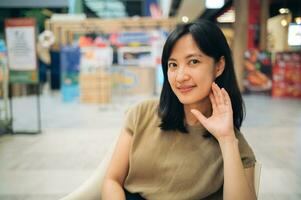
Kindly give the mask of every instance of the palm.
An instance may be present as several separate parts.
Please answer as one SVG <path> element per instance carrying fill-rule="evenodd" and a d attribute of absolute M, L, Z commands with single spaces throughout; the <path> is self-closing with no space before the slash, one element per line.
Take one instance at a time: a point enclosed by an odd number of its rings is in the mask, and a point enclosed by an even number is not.
<path fill-rule="evenodd" d="M 209 95 L 212 106 L 212 111 L 213 109 L 212 115 L 208 118 L 207 118 L 200 112 L 196 110 L 193 110 L 192 112 L 209 132 L 217 138 L 217 139 L 222 137 L 227 136 L 233 132 L 233 114 L 231 105 L 231 101 L 227 93 L 223 88 L 222 90 L 214 83 L 213 82 L 212 89 L 213 93 Z"/>
<path fill-rule="evenodd" d="M 217 134 L 225 134 L 233 127 L 232 123 L 232 109 L 231 111 L 226 109 L 227 108 L 221 108 L 220 110 L 214 109 L 213 112 L 212 116 L 208 118 L 206 123 L 204 124 L 205 128 L 215 136 L 217 136 Z"/>

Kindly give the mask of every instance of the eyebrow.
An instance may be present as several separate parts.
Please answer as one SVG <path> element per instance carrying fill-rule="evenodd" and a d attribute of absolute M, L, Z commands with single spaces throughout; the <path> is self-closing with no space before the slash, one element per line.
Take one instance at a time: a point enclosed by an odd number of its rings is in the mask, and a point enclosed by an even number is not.
<path fill-rule="evenodd" d="M 203 57 L 203 55 L 201 54 L 190 54 L 186 56 L 185 59 L 187 59 L 193 57 Z M 172 61 L 176 61 L 176 59 L 174 58 L 170 58 L 167 60 Z"/>
<path fill-rule="evenodd" d="M 188 55 L 184 58 L 197 57 L 203 57 L 203 55 L 201 54 L 190 54 Z"/>

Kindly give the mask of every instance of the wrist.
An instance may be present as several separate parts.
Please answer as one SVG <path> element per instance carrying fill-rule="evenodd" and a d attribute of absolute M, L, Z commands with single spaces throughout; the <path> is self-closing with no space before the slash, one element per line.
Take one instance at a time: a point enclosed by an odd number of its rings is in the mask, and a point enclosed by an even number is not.
<path fill-rule="evenodd" d="M 233 134 L 229 134 L 229 135 L 218 138 L 218 143 L 219 143 L 221 147 L 227 145 L 238 144 L 238 139 L 236 138 L 234 132 Z"/>
<path fill-rule="evenodd" d="M 233 153 L 239 151 L 238 144 L 238 140 L 234 135 L 233 137 L 229 137 L 218 140 L 219 145 L 223 156 L 224 157 L 228 155 L 229 157 L 229 155 L 233 155 L 236 153 Z"/>

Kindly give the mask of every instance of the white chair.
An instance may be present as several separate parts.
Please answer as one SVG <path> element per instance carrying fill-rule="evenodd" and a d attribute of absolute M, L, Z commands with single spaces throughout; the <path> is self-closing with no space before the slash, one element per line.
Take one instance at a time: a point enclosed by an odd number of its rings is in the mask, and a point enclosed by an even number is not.
<path fill-rule="evenodd" d="M 59 200 L 101 200 L 101 191 L 102 181 L 108 165 L 115 146 L 116 145 L 112 145 L 111 149 L 106 153 L 105 157 L 99 166 L 96 170 L 90 177 L 87 181 L 83 183 L 80 187 L 71 193 Z M 256 162 L 255 166 L 254 177 L 254 185 L 257 198 L 258 196 L 259 187 L 260 183 L 261 165 L 261 164 L 257 162 Z"/>
<path fill-rule="evenodd" d="M 261 163 L 257 162 L 255 163 L 254 174 L 254 182 L 255 192 L 258 199 L 259 187 L 260 183 L 261 169 L 262 166 Z"/>
<path fill-rule="evenodd" d="M 109 163 L 114 150 L 115 145 L 117 141 L 115 141 L 106 154 L 101 163 L 87 181 L 86 181 L 81 185 L 77 189 L 66 196 L 60 199 L 61 200 L 101 200 L 101 191 L 102 181 L 104 178 L 105 173 Z"/>

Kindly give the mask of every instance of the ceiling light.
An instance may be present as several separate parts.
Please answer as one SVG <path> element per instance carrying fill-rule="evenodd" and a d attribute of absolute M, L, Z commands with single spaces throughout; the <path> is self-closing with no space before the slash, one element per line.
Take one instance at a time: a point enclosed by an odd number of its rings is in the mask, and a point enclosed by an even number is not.
<path fill-rule="evenodd" d="M 301 17 L 297 17 L 296 16 L 295 21 L 297 24 L 301 24 Z"/>
<path fill-rule="evenodd" d="M 188 23 L 189 19 L 187 16 L 184 16 L 183 15 L 182 20 L 184 23 Z"/>
<path fill-rule="evenodd" d="M 205 7 L 208 9 L 218 9 L 222 7 L 223 7 L 224 3 L 224 0 L 206 0 L 205 3 Z"/>
<path fill-rule="evenodd" d="M 279 11 L 280 14 L 286 14 L 290 12 L 291 11 L 287 8 L 280 8 Z"/>

